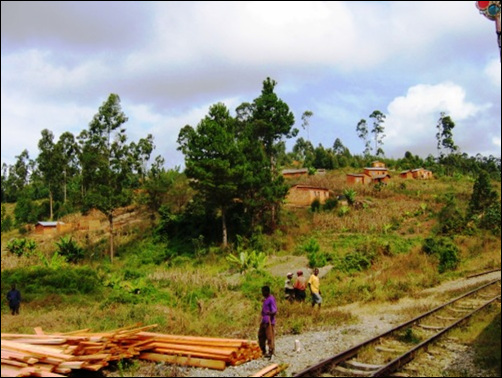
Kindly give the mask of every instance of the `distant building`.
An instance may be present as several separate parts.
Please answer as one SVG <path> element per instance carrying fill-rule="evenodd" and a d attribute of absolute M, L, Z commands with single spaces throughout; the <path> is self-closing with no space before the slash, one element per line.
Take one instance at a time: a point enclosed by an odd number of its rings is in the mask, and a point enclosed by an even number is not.
<path fill-rule="evenodd" d="M 346 176 L 348 185 L 349 184 L 367 184 L 371 183 L 372 179 L 373 178 L 369 175 L 365 174 L 347 174 Z"/>
<path fill-rule="evenodd" d="M 61 222 L 38 222 L 35 226 L 35 232 L 39 234 L 49 234 L 53 233 L 62 232 L 66 230 L 65 223 Z"/>
<path fill-rule="evenodd" d="M 373 161 L 372 163 L 372 167 L 375 168 L 385 168 L 385 163 L 378 161 Z"/>
<path fill-rule="evenodd" d="M 303 169 L 286 169 L 282 171 L 282 173 L 283 177 L 288 178 L 295 178 L 304 176 L 308 176 L 309 172 L 310 171 L 306 168 L 301 168 Z"/>
<path fill-rule="evenodd" d="M 299 206 L 310 206 L 315 199 L 319 200 L 321 204 L 324 204 L 329 197 L 330 196 L 329 189 L 321 187 L 317 187 L 305 185 L 295 185 L 290 189 L 288 194 L 286 198 L 286 203 L 290 205 Z"/>
<path fill-rule="evenodd" d="M 384 167 L 369 167 L 365 168 L 364 169 L 364 174 L 373 177 L 383 176 L 388 174 L 388 168 Z"/>
<path fill-rule="evenodd" d="M 403 171 L 399 174 L 400 178 L 407 179 L 413 179 L 413 174 L 411 170 L 405 170 L 407 171 Z"/>
<path fill-rule="evenodd" d="M 418 169 L 414 169 L 411 171 L 415 179 L 431 179 L 433 178 L 432 173 L 432 171 L 427 170 L 423 168 L 416 168 Z"/>

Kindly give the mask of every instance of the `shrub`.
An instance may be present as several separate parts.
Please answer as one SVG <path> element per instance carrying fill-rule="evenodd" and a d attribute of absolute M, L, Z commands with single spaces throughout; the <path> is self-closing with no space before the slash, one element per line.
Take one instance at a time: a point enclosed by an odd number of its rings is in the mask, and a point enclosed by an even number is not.
<path fill-rule="evenodd" d="M 314 212 L 319 212 L 321 208 L 321 203 L 319 199 L 317 198 L 312 202 L 311 207 L 311 211 Z"/>
<path fill-rule="evenodd" d="M 8 251 L 20 257 L 24 255 L 28 255 L 28 256 L 34 252 L 36 248 L 36 242 L 33 240 L 25 238 L 19 239 L 13 239 L 8 242 L 6 247 Z"/>
<path fill-rule="evenodd" d="M 65 258 L 67 262 L 76 263 L 84 258 L 84 249 L 78 245 L 78 243 L 70 236 L 65 237 L 61 237 L 59 241 L 55 243 L 58 248 L 57 253 Z"/>
<path fill-rule="evenodd" d="M 89 267 L 76 267 L 68 266 L 57 269 L 52 269 L 39 266 L 33 266 L 3 271 L 1 277 L 2 287 L 10 287 L 10 283 L 15 283 L 24 289 L 24 293 L 23 297 L 31 297 L 42 294 L 88 294 L 98 292 L 102 286 L 101 281 L 96 272 L 96 270 Z"/>
<path fill-rule="evenodd" d="M 334 209 L 338 206 L 338 199 L 336 198 L 329 198 L 325 203 L 323 206 L 323 210 L 326 211 L 330 211 Z"/>
<path fill-rule="evenodd" d="M 454 270 L 458 265 L 460 261 L 459 254 L 459 249 L 453 242 L 450 238 L 443 238 L 429 238 L 425 239 L 423 244 L 422 249 L 427 255 L 432 255 L 437 257 L 439 261 L 438 269 L 439 273 L 443 273 L 448 270 Z"/>
<path fill-rule="evenodd" d="M 357 192 L 353 189 L 346 189 L 343 191 L 343 195 L 346 197 L 349 204 L 349 205 L 353 205 L 355 202 Z"/>

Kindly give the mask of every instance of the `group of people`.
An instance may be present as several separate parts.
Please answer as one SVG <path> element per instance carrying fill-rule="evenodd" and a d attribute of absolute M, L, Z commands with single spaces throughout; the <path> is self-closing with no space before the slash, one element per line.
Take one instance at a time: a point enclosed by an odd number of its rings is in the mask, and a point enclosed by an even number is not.
<path fill-rule="evenodd" d="M 261 314 L 261 320 L 258 335 L 259 346 L 263 354 L 266 358 L 272 358 L 275 351 L 275 329 L 277 309 L 277 303 L 275 298 L 271 293 L 270 286 L 263 286 L 262 289 L 263 300 Z M 293 283 L 293 273 L 288 273 L 284 289 L 286 299 L 292 301 L 296 300 L 302 302 L 306 300 L 306 290 L 308 285 L 312 298 L 312 308 L 317 304 L 321 307 L 322 300 L 320 286 L 319 273 L 319 269 L 315 268 L 308 281 L 304 276 L 301 270 L 297 271 L 297 278 Z"/>
<path fill-rule="evenodd" d="M 320 288 L 320 283 L 318 275 L 320 270 L 316 267 L 313 272 L 308 281 L 303 274 L 302 270 L 297 270 L 297 278 L 293 283 L 293 273 L 289 272 L 286 279 L 284 288 L 285 294 L 285 299 L 286 299 L 292 302 L 295 300 L 300 302 L 304 302 L 306 298 L 306 291 L 307 287 L 309 288 L 311 293 L 312 299 L 312 304 L 313 308 L 317 303 L 321 307 L 322 300 Z"/>

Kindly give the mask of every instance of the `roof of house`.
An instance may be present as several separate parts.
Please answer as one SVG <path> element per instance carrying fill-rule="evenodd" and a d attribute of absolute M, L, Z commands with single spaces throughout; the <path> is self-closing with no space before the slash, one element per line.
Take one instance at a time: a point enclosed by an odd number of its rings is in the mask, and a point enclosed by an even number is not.
<path fill-rule="evenodd" d="M 324 187 L 320 187 L 305 185 L 296 185 L 291 188 L 293 189 L 310 190 L 318 190 L 329 191 L 329 189 Z"/>
<path fill-rule="evenodd" d="M 356 174 L 348 173 L 347 176 L 360 177 L 369 177 L 368 175 L 364 174 Z"/>
<path fill-rule="evenodd" d="M 413 172 L 410 170 L 405 170 L 405 171 L 400 172 L 400 174 L 405 174 Z"/>
<path fill-rule="evenodd" d="M 422 171 L 425 169 L 423 168 L 416 168 L 418 169 L 413 169 L 412 172 Z"/>
<path fill-rule="evenodd" d="M 282 171 L 282 174 L 295 174 L 308 173 L 308 169 L 306 168 L 302 168 L 304 169 L 286 169 Z"/>
<path fill-rule="evenodd" d="M 364 170 L 375 171 L 385 171 L 389 169 L 385 167 L 367 167 L 363 169 L 366 169 Z"/>
<path fill-rule="evenodd" d="M 64 222 L 49 222 L 39 221 L 41 222 L 37 222 L 37 226 L 39 224 L 43 226 L 44 227 L 57 227 L 58 224 L 64 224 Z"/>

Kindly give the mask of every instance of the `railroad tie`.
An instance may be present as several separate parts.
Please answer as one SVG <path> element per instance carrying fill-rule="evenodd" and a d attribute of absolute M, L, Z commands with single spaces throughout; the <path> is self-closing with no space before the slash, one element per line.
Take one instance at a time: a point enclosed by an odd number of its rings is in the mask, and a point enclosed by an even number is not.
<path fill-rule="evenodd" d="M 442 330 L 446 327 L 442 326 L 436 326 L 421 324 L 419 322 L 418 326 L 424 329 L 429 330 L 435 330 L 437 331 Z"/>
<path fill-rule="evenodd" d="M 332 369 L 340 373 L 353 375 L 354 376 L 360 376 L 364 377 L 369 376 L 373 373 L 371 371 L 367 371 L 355 369 L 351 369 L 345 368 L 341 366 L 337 365 Z"/>
<path fill-rule="evenodd" d="M 377 370 L 383 367 L 384 365 L 369 364 L 358 362 L 360 361 L 354 360 L 348 360 L 344 362 L 344 363 L 349 366 L 357 369 L 370 371 L 373 370 Z"/>
<path fill-rule="evenodd" d="M 438 315 L 435 315 L 436 318 L 440 320 L 447 321 L 454 321 L 459 319 L 455 317 L 446 317 Z"/>

